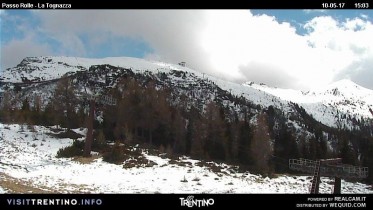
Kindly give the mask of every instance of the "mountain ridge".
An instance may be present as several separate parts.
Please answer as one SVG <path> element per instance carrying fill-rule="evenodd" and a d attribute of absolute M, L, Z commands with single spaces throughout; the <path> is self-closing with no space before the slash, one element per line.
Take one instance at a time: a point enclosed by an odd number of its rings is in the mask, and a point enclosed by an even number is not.
<path fill-rule="evenodd" d="M 266 157 L 272 155 L 285 159 L 297 158 L 316 159 L 342 157 L 346 164 L 369 165 L 371 159 L 370 144 L 373 134 L 373 121 L 371 116 L 366 116 L 360 108 L 367 108 L 370 114 L 370 91 L 364 89 L 359 93 L 359 87 L 346 81 L 320 92 L 307 92 L 283 90 L 253 83 L 239 84 L 222 79 L 176 64 L 172 64 L 135 58 L 123 58 L 91 59 L 64 57 L 35 57 L 26 59 L 14 68 L 9 68 L 1 78 L 0 87 L 4 92 L 4 99 L 0 105 L 0 120 L 9 123 L 33 123 L 48 126 L 58 125 L 71 129 L 88 126 L 84 121 L 87 115 L 92 97 L 109 96 L 117 100 L 115 105 L 108 107 L 98 102 L 94 120 L 96 133 L 101 132 L 106 140 L 125 142 L 128 136 L 132 139 L 181 154 L 190 154 L 195 157 L 234 162 L 254 167 L 258 170 L 266 171 L 270 167 L 266 161 L 254 166 L 253 159 L 259 160 L 256 152 L 266 148 Z M 280 164 L 276 170 L 284 170 Z M 260 148 L 254 151 L 251 147 Z M 287 101 L 285 97 L 292 97 Z"/>
<path fill-rule="evenodd" d="M 342 79 L 331 84 L 323 88 L 319 88 L 305 92 L 289 89 L 273 88 L 266 85 L 258 85 L 254 83 L 250 83 L 253 88 L 264 91 L 268 93 L 279 97 L 284 100 L 300 104 L 319 121 L 328 120 L 323 123 L 332 126 L 336 124 L 335 117 L 336 111 L 359 118 L 363 118 L 372 119 L 372 115 L 369 110 L 373 107 L 373 90 L 365 88 L 347 79 Z M 318 115 L 318 111 L 324 113 L 322 116 Z"/>
<path fill-rule="evenodd" d="M 129 69 L 135 72 L 141 73 L 148 71 L 155 73 L 169 73 L 172 71 L 183 71 L 202 79 L 210 80 L 224 90 L 239 97 L 242 96 L 256 104 L 266 107 L 272 106 L 289 111 L 289 102 L 300 104 L 310 114 L 317 120 L 326 125 L 334 127 L 338 124 L 342 124 L 351 129 L 354 127 L 349 123 L 345 123 L 341 122 L 342 115 L 350 115 L 355 118 L 362 118 L 373 119 L 369 109 L 373 107 L 373 91 L 360 86 L 349 80 L 341 80 L 336 82 L 321 90 L 313 90 L 305 92 L 289 89 L 274 88 L 263 84 L 259 85 L 253 82 L 240 84 L 224 80 L 180 65 L 129 57 L 87 58 L 56 56 L 43 56 L 39 57 L 28 57 L 24 59 L 15 67 L 6 69 L 3 75 L 0 76 L 0 80 L 1 84 L 43 82 L 58 79 L 67 74 L 74 74 L 81 72 L 89 71 L 90 67 L 96 65 L 109 65 Z"/>

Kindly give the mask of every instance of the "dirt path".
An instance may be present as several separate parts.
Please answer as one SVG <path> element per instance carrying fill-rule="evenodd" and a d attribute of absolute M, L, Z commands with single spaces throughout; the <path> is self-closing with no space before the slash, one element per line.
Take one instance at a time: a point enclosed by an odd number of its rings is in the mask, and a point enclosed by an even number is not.
<path fill-rule="evenodd" d="M 0 186 L 6 190 L 10 193 L 18 193 L 22 194 L 33 193 L 43 193 L 41 194 L 50 193 L 57 193 L 55 190 L 46 188 L 46 187 L 41 188 L 33 186 L 33 184 L 27 181 L 26 181 L 16 178 L 10 176 L 0 172 Z"/>
<path fill-rule="evenodd" d="M 93 189 L 85 185 L 80 185 L 64 183 L 60 183 L 58 187 L 58 189 L 53 189 L 49 187 L 38 185 L 36 185 L 31 181 L 20 179 L 10 176 L 4 173 L 0 172 L 0 187 L 4 188 L 8 193 L 31 194 L 58 194 L 63 193 L 82 194 L 86 194 L 92 192 Z"/>

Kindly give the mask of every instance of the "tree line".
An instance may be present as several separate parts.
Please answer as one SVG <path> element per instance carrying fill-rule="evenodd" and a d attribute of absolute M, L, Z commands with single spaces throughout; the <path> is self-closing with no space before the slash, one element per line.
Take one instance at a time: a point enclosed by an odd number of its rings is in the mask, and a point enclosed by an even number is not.
<path fill-rule="evenodd" d="M 289 172 L 287 160 L 291 158 L 299 158 L 316 159 L 336 157 L 342 157 L 345 163 L 373 167 L 373 148 L 372 129 L 368 127 L 364 129 L 351 131 L 327 127 L 316 121 L 301 108 L 295 104 L 298 114 L 303 120 L 306 131 L 297 130 L 284 115 L 283 111 L 272 107 L 258 109 L 258 106 L 250 107 L 249 103 L 242 104 L 242 99 L 230 95 L 228 98 L 237 99 L 233 102 L 242 105 L 241 109 L 233 111 L 218 98 L 208 101 L 200 108 L 188 102 L 189 98 L 184 95 L 174 96 L 171 87 L 157 85 L 157 81 L 148 78 L 124 77 L 118 81 L 117 86 L 106 93 L 117 99 L 117 106 L 105 106 L 97 104 L 96 116 L 101 115 L 101 120 L 96 120 L 94 124 L 96 142 L 116 141 L 124 143 L 140 143 L 166 151 L 170 154 L 188 155 L 198 159 L 219 161 L 239 165 L 243 168 L 267 175 L 277 172 Z M 63 77 L 56 85 L 52 98 L 42 107 L 43 102 L 41 98 L 26 98 L 21 101 L 21 106 L 16 106 L 10 91 L 5 93 L 0 115 L 1 121 L 7 123 L 22 123 L 44 125 L 58 125 L 69 129 L 86 126 L 88 103 L 77 97 L 77 88 L 70 77 Z M 368 180 L 372 181 L 372 175 L 370 171 Z"/>

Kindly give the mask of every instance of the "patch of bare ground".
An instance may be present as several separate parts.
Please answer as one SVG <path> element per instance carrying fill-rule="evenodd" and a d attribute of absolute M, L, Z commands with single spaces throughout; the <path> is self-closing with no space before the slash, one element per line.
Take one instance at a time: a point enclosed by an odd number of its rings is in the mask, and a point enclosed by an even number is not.
<path fill-rule="evenodd" d="M 17 193 L 21 194 L 38 193 L 42 194 L 53 193 L 58 193 L 58 192 L 52 189 L 44 187 L 43 188 L 35 187 L 30 181 L 26 181 L 21 179 L 15 178 L 0 172 L 0 186 L 5 189 L 10 193 Z"/>
<path fill-rule="evenodd" d="M 102 157 L 101 155 L 93 155 L 89 157 L 84 157 L 80 156 L 74 157 L 73 160 L 74 161 L 78 162 L 82 164 L 89 164 L 93 162 L 95 160 Z"/>
<path fill-rule="evenodd" d="M 56 186 L 56 188 L 51 188 L 46 186 L 36 185 L 31 181 L 15 178 L 8 175 L 4 173 L 0 172 L 0 186 L 6 190 L 10 193 L 19 194 L 53 194 L 66 193 L 85 194 L 89 193 L 93 190 L 84 185 L 68 184 L 62 183 L 58 185 L 58 190 Z"/>

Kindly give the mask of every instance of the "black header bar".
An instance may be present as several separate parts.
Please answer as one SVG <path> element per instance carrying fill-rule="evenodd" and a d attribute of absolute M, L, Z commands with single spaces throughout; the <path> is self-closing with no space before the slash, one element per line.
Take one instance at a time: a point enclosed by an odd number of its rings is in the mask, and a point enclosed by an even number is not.
<path fill-rule="evenodd" d="M 164 1 L 160 0 L 156 1 L 143 0 L 127 1 L 114 0 L 94 1 L 61 0 L 60 0 L 4 0 L 1 4 L 1 9 L 373 9 L 373 0 L 248 0 L 210 1 L 192 0 L 178 1 Z"/>

